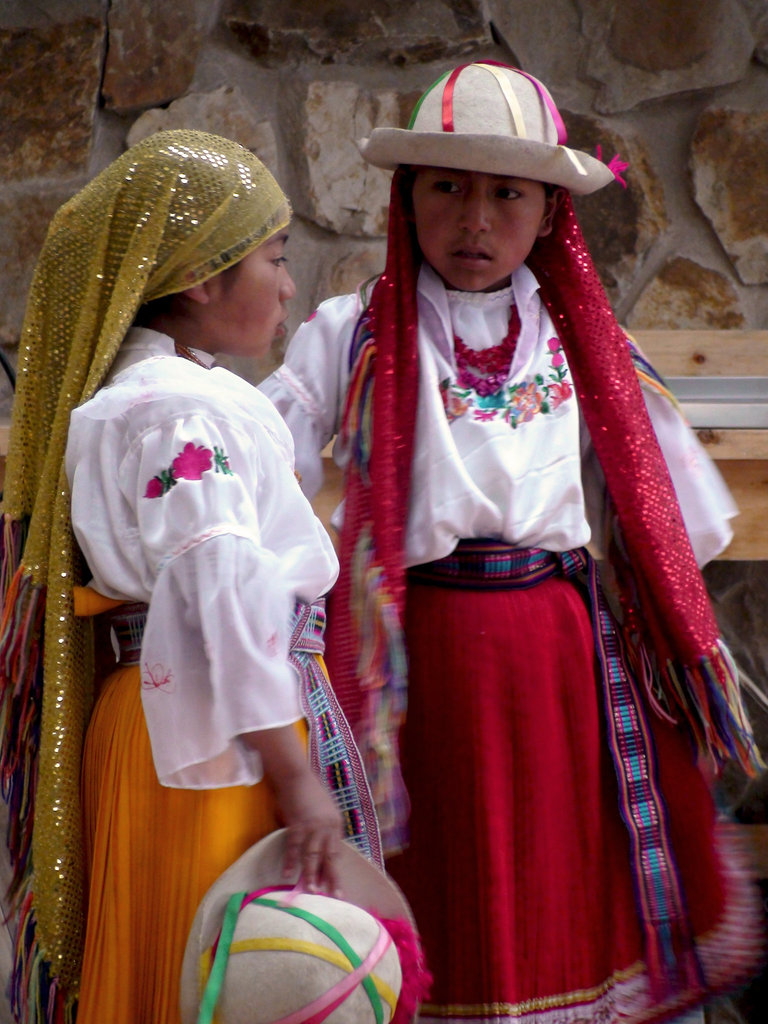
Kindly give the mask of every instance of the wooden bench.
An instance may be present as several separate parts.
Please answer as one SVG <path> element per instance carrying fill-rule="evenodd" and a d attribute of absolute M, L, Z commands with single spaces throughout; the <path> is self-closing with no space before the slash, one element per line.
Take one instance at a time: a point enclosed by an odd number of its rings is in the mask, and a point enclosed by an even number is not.
<path fill-rule="evenodd" d="M 633 336 L 652 364 L 667 378 L 753 378 L 768 409 L 768 331 L 716 330 L 675 330 L 671 331 L 636 331 Z M 696 428 L 699 438 L 719 467 L 734 497 L 740 513 L 733 523 L 735 534 L 733 541 L 720 557 L 735 560 L 768 560 L 768 429 L 749 427 L 723 427 L 703 425 Z"/>

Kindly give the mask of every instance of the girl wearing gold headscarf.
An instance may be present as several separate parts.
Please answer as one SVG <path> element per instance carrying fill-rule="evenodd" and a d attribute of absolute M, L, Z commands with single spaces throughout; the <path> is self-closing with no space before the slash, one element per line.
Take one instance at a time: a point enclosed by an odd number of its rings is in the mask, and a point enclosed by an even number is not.
<path fill-rule="evenodd" d="M 310 768 L 301 737 L 303 710 L 291 634 L 295 602 L 305 609 L 334 583 L 338 565 L 331 543 L 297 486 L 290 436 L 271 403 L 238 376 L 212 365 L 214 353 L 263 355 L 283 325 L 294 285 L 283 263 L 290 204 L 270 174 L 250 152 L 227 140 L 195 131 L 160 132 L 131 148 L 60 209 L 52 223 L 34 276 L 24 325 L 3 507 L 2 575 L 4 594 L 0 679 L 3 738 L 2 779 L 11 819 L 10 841 L 18 931 L 12 1001 L 18 1020 L 70 1020 L 76 1012 L 79 1024 L 171 1024 L 178 1020 L 178 975 L 186 936 L 199 899 L 223 869 L 281 820 L 289 826 L 288 868 L 302 868 L 306 883 L 334 886 L 333 857 L 343 829 L 335 804 Z M 107 613 L 118 664 L 94 693 L 92 638 Z M 317 637 L 321 613 L 304 615 Z"/>

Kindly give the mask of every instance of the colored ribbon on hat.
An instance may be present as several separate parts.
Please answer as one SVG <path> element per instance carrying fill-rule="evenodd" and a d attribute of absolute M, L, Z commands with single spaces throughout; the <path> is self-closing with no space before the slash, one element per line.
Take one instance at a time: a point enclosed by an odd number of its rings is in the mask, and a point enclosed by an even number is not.
<path fill-rule="evenodd" d="M 453 97 L 456 83 L 461 73 L 469 67 L 477 67 L 489 72 L 494 76 L 507 102 L 515 128 L 516 135 L 520 138 L 527 138 L 527 133 L 522 110 L 507 77 L 501 71 L 508 70 L 521 75 L 532 83 L 551 116 L 555 125 L 558 145 L 564 145 L 567 140 L 567 132 L 561 116 L 552 98 L 541 82 L 531 75 L 517 68 L 495 61 L 484 61 L 459 66 L 449 73 L 443 92 L 442 103 L 442 124 L 444 132 L 454 132 L 453 109 Z M 422 97 L 411 119 L 411 125 L 424 98 Z M 584 172 L 577 163 L 582 174 Z M 443 79 L 439 79 L 436 85 Z"/>
<path fill-rule="evenodd" d="M 214 1012 L 223 984 L 239 913 L 250 904 L 271 908 L 301 919 L 322 933 L 337 946 L 353 969 L 321 995 L 302 1008 L 277 1020 L 273 1024 L 321 1024 L 361 984 L 370 1001 L 376 1024 L 385 1024 L 382 1000 L 370 972 L 393 942 L 384 926 L 377 922 L 379 930 L 375 942 L 365 958 L 361 958 L 337 928 L 325 919 L 290 902 L 283 902 L 261 895 L 262 890 L 248 894 L 244 892 L 234 893 L 227 902 L 221 928 L 213 947 L 215 951 L 211 969 L 201 1001 L 197 1024 L 212 1024 Z"/>

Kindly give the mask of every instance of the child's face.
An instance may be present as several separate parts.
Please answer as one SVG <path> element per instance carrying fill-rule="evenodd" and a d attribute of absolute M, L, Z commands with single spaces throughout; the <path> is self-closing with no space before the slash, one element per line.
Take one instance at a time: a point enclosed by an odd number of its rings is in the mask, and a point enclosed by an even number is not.
<path fill-rule="evenodd" d="M 430 167 L 416 167 L 412 194 L 415 226 L 420 247 L 425 258 L 440 275 L 449 288 L 468 291 L 490 291 L 506 286 L 512 273 L 524 262 L 537 237 L 549 234 L 560 191 L 548 196 L 542 182 L 478 172 Z"/>
<path fill-rule="evenodd" d="M 209 352 L 248 357 L 262 357 L 267 354 L 274 340 L 284 336 L 288 302 L 294 297 L 296 290 L 294 283 L 285 267 L 286 258 L 284 254 L 287 234 L 283 232 L 270 238 L 246 255 L 240 262 L 205 282 L 186 291 L 185 296 L 196 300 L 190 307 L 198 313 L 198 322 L 205 327 L 205 339 L 196 342 L 197 346 Z"/>

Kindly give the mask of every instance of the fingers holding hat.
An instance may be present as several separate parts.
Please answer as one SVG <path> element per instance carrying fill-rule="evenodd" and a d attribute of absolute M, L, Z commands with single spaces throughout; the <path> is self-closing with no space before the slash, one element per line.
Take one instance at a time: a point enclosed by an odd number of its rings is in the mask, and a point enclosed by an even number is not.
<path fill-rule="evenodd" d="M 287 831 L 285 857 L 283 872 L 286 878 L 294 877 L 298 870 L 302 887 L 309 892 L 321 892 L 338 897 L 342 895 L 338 867 L 341 841 L 341 831 L 337 822 L 327 823 L 317 820 L 289 826 Z"/>
<path fill-rule="evenodd" d="M 321 890 L 335 896 L 340 888 L 336 863 L 342 843 L 343 827 L 341 814 L 332 797 L 311 769 L 303 746 L 294 727 L 290 725 L 249 734 L 247 740 L 261 755 L 265 772 L 269 779 L 286 829 L 286 841 L 283 874 L 286 880 L 299 876 L 307 891 Z"/>

